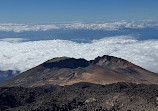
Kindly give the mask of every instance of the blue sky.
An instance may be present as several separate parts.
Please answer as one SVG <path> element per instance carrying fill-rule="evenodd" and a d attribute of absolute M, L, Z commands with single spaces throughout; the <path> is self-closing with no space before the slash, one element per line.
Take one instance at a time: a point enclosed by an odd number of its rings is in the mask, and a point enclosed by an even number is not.
<path fill-rule="evenodd" d="M 104 21 L 109 22 L 113 21 L 128 20 L 126 21 L 146 20 L 150 19 L 154 20 L 158 20 L 158 0 L 0 0 L 0 22 L 2 23 L 6 22 L 19 23 L 39 23 L 60 22 L 68 22 L 72 21 L 91 22 Z"/>

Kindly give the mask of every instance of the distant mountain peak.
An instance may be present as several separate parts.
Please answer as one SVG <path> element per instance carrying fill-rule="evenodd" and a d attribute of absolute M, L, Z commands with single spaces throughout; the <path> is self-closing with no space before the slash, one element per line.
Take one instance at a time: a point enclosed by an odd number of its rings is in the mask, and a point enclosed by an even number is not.
<path fill-rule="evenodd" d="M 33 87 L 47 85 L 61 85 L 61 86 L 65 85 L 69 85 L 80 82 L 86 82 L 98 84 L 108 84 L 120 82 L 138 83 L 151 84 L 158 84 L 158 75 L 149 71 L 146 70 L 126 60 L 111 56 L 105 55 L 101 57 L 97 57 L 96 59 L 88 61 L 82 58 L 78 59 L 66 57 L 60 57 L 51 59 L 36 67 L 20 74 L 18 76 L 14 77 L 9 80 L 4 82 L 5 83 L 0 84 L 0 86 L 16 86 Z"/>
<path fill-rule="evenodd" d="M 99 57 L 101 56 L 99 56 L 93 60 L 89 61 L 86 60 L 82 58 L 77 59 L 68 57 L 60 57 L 54 58 L 50 60 L 49 60 L 44 63 L 43 64 L 44 67 L 53 68 L 53 67 L 60 68 L 68 68 L 73 69 L 81 67 L 88 67 L 90 65 L 95 65 L 93 64 L 104 67 L 108 67 L 109 65 L 109 67 L 113 65 L 113 66 L 118 65 L 123 66 L 131 64 L 131 63 L 123 59 L 111 56 L 105 55 L 103 56 Z"/>

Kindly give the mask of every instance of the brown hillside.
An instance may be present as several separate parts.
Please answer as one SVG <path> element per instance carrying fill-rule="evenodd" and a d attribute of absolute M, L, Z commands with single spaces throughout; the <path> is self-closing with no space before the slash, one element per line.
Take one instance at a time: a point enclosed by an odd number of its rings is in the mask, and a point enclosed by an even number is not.
<path fill-rule="evenodd" d="M 158 84 L 158 75 L 144 69 L 125 60 L 120 58 L 104 55 L 106 56 L 98 57 L 94 60 L 88 61 L 84 59 L 77 59 L 65 57 L 51 59 L 36 67 L 20 74 L 7 81 L 3 82 L 5 83 L 0 84 L 0 86 L 8 86 L 6 87 L 16 86 L 33 87 L 45 85 L 50 84 L 63 86 L 64 85 L 69 85 L 80 82 L 88 82 L 98 84 L 108 84 L 120 82 L 126 82 L 135 83 L 140 84 L 138 83 L 151 84 Z"/>

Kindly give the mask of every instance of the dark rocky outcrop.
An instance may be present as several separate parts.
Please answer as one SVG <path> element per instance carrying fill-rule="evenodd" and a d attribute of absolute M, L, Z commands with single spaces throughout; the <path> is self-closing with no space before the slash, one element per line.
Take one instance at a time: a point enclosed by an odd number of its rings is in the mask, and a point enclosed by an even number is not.
<path fill-rule="evenodd" d="M 60 111 L 157 111 L 158 109 L 158 85 L 133 84 L 131 83 L 118 83 L 107 85 L 101 85 L 89 83 L 78 83 L 71 85 L 60 87 L 62 86 L 48 86 L 32 88 L 14 87 L 6 87 L 0 88 L 0 110 L 5 111 Z"/>
<path fill-rule="evenodd" d="M 61 59 L 60 57 L 60 60 L 56 61 L 55 60 L 53 61 L 54 60 L 48 61 L 42 64 L 44 67 L 49 68 L 55 68 L 53 67 L 60 68 L 68 68 L 73 69 L 81 67 L 86 67 L 90 64 L 89 63 L 88 61 L 84 59 L 80 59 L 68 58 L 63 58 Z"/>

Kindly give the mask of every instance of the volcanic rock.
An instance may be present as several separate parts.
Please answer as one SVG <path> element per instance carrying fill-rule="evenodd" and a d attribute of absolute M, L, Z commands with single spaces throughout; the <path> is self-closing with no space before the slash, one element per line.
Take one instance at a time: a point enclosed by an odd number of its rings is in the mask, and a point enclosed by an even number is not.
<path fill-rule="evenodd" d="M 0 110 L 3 111 L 158 111 L 158 85 L 133 84 L 131 83 L 118 83 L 107 85 L 103 85 L 88 83 L 76 83 L 76 84 L 60 87 L 62 86 L 40 87 L 33 88 L 13 87 L 4 87 L 0 88 Z"/>
<path fill-rule="evenodd" d="M 141 84 L 141 83 L 148 84 L 158 84 L 158 74 L 148 71 L 126 60 L 111 56 L 105 55 L 101 57 L 97 57 L 96 59 L 88 61 L 84 59 L 78 59 L 66 57 L 55 58 L 47 61 L 40 65 L 16 76 L 7 81 L 3 82 L 0 86 L 11 87 L 19 86 L 28 87 L 34 87 L 46 85 L 58 85 L 62 86 L 67 85 L 71 85 L 75 83 L 82 82 L 86 82 L 105 85 L 106 84 L 116 83 L 121 82 L 125 82 Z"/>

